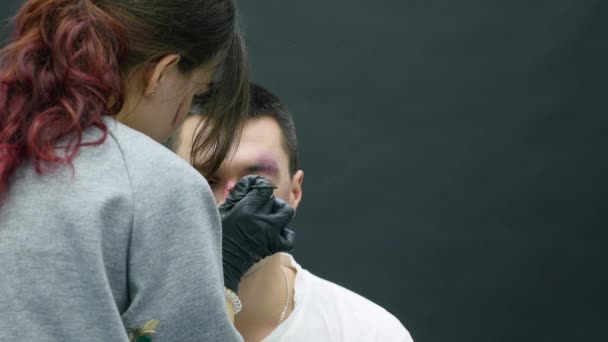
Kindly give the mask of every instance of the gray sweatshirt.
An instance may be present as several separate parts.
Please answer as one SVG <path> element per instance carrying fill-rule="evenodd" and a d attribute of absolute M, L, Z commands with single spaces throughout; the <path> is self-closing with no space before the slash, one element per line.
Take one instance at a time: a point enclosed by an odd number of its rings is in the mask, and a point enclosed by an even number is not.
<path fill-rule="evenodd" d="M 63 167 L 41 176 L 37 175 L 32 165 L 26 163 L 11 179 L 10 190 L 0 210 L 0 341 L 45 341 L 102 341 L 106 342 L 141 341 L 240 341 L 240 337 L 228 319 L 224 300 L 221 256 L 221 226 L 214 199 L 207 183 L 189 164 L 146 136 L 108 118 L 109 137 L 102 145 L 82 148 L 72 167 Z M 101 130 L 89 129 L 83 137 L 86 142 L 101 137 Z"/>

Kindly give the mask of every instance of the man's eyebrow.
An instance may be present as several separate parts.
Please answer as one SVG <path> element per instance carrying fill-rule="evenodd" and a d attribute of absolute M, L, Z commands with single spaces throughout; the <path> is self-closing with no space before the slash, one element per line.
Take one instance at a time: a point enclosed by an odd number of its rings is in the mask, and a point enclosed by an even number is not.
<path fill-rule="evenodd" d="M 259 172 L 263 172 L 268 173 L 273 175 L 277 175 L 279 173 L 279 169 L 276 161 L 271 158 L 266 157 L 257 159 L 254 163 L 246 167 L 245 171 L 248 173 L 254 174 Z"/>

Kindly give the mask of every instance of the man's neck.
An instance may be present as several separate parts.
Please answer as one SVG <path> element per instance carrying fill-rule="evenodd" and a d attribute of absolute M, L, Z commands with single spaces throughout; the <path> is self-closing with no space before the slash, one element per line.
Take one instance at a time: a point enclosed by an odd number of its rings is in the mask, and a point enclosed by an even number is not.
<path fill-rule="evenodd" d="M 261 268 L 254 273 L 242 279 L 239 292 L 239 296 L 243 304 L 243 309 L 235 318 L 235 325 L 237 329 L 242 335 L 246 342 L 257 342 L 262 340 L 278 327 L 281 314 L 286 304 L 286 292 L 285 279 L 283 275 L 284 270 L 289 286 L 288 309 L 285 316 L 285 320 L 293 310 L 294 306 L 294 294 L 295 272 L 293 269 L 281 266 L 281 255 L 277 254 L 269 258 Z"/>

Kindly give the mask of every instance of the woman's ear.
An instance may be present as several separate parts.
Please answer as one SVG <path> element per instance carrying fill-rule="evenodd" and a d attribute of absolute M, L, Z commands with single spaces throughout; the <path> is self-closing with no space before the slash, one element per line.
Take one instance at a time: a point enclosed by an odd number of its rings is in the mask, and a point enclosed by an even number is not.
<path fill-rule="evenodd" d="M 304 173 L 302 170 L 298 170 L 293 176 L 291 181 L 290 204 L 296 210 L 302 198 L 302 188 Z"/>
<path fill-rule="evenodd" d="M 152 65 L 144 77 L 145 77 L 144 82 L 145 82 L 144 93 L 145 96 L 150 96 L 154 95 L 159 87 L 160 82 L 166 77 L 167 73 L 172 72 L 179 62 L 181 58 L 180 55 L 174 54 L 169 54 L 160 59 L 156 64 Z"/>

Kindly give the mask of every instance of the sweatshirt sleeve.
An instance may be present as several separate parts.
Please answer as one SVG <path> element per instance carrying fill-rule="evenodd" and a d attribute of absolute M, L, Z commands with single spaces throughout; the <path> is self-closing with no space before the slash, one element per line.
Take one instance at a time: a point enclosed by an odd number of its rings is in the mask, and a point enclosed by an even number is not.
<path fill-rule="evenodd" d="M 176 157 L 169 162 L 153 166 L 161 171 L 133 170 L 131 177 L 133 192 L 134 215 L 129 247 L 128 268 L 128 278 L 130 305 L 122 315 L 125 327 L 135 342 L 139 336 L 148 336 L 154 341 L 241 341 L 241 337 L 228 319 L 223 289 L 223 273 L 221 259 L 221 225 L 215 201 L 206 180 L 186 163 Z"/>

